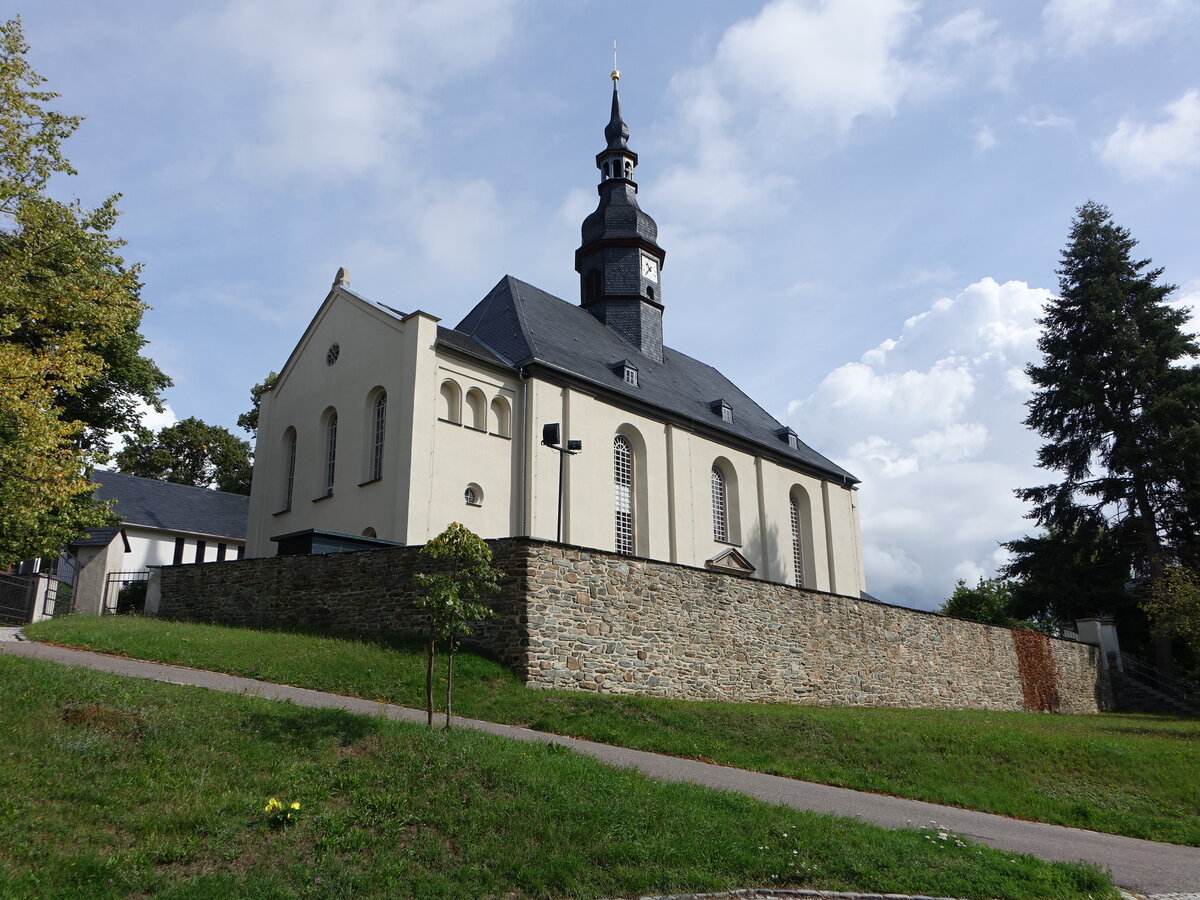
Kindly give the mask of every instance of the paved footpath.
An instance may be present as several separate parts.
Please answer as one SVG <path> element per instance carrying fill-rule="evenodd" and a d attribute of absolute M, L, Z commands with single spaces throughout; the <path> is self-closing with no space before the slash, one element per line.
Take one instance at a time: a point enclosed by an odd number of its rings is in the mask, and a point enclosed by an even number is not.
<path fill-rule="evenodd" d="M 1115 884 L 1143 895 L 1182 895 L 1190 900 L 1200 900 L 1200 849 L 1008 818 L 996 815 L 818 784 L 550 734 L 523 728 L 455 717 L 454 724 L 518 740 L 559 744 L 614 766 L 634 768 L 661 780 L 694 783 L 743 794 L 772 804 L 854 818 L 889 828 L 936 826 L 989 845 L 1053 861 L 1090 861 L 1110 870 Z M 88 668 L 126 676 L 287 701 L 303 707 L 331 708 L 419 723 L 425 721 L 425 711 L 212 672 L 69 649 L 33 642 L 0 640 L 0 652 Z"/>

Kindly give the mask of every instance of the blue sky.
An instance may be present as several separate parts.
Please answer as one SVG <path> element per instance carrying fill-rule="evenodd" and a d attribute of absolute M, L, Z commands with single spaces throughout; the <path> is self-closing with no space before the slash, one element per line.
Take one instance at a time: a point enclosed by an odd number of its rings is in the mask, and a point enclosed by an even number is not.
<path fill-rule="evenodd" d="M 721 369 L 810 444 L 858 474 L 869 589 L 883 600 L 936 607 L 959 579 L 994 574 L 999 543 L 1028 528 L 1011 489 L 1045 479 L 1031 464 L 1038 441 L 1021 426 L 1040 307 L 1056 288 L 1055 268 L 1075 207 L 1090 199 L 1105 203 L 1191 306 L 1200 298 L 1196 211 L 1200 206 L 1200 10 L 1185 0 L 1049 0 L 1045 3 L 887 0 L 778 0 L 768 3 L 465 0 L 106 2 L 41 1 L 20 8 L 34 65 L 63 96 L 59 107 L 88 118 L 66 150 L 81 174 L 55 187 L 90 204 L 119 190 L 128 259 L 143 262 L 149 352 L 176 382 L 167 395 L 171 413 L 234 427 L 251 385 L 282 364 L 342 265 L 357 292 L 404 310 L 425 309 L 452 326 L 506 272 L 573 300 L 579 223 L 595 204 L 595 162 L 607 116 L 612 39 L 619 40 L 623 107 L 633 135 L 642 205 L 661 225 L 666 342 Z"/>

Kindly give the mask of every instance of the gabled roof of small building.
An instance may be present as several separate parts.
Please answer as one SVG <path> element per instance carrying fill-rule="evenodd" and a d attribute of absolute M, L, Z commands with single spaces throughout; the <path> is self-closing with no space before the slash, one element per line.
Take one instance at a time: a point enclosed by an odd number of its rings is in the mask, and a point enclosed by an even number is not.
<path fill-rule="evenodd" d="M 773 455 L 843 483 L 858 483 L 857 478 L 800 441 L 793 448 L 778 436 L 783 426 L 719 371 L 669 347 L 664 347 L 662 363 L 646 356 L 582 308 L 507 275 L 452 331 L 439 328 L 439 344 L 479 355 L 478 346 L 513 368 L 538 364 L 628 398 L 633 405 L 645 404 L 732 438 L 753 443 Z M 627 384 L 614 370 L 615 364 L 627 359 L 639 369 L 638 385 Z M 732 422 L 713 412 L 713 403 L 721 399 L 731 407 Z"/>
<path fill-rule="evenodd" d="M 124 525 L 135 525 L 166 531 L 227 538 L 244 542 L 246 535 L 249 500 L 247 496 L 151 479 L 103 470 L 94 470 L 90 479 L 99 485 L 94 496 L 100 501 L 115 500 L 114 510 Z"/>

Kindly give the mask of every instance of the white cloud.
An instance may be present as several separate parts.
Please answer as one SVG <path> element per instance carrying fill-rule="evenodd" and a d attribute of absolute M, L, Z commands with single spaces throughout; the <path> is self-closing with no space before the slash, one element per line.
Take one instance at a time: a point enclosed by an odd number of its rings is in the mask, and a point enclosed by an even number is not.
<path fill-rule="evenodd" d="M 842 136 L 859 117 L 892 115 L 917 74 L 898 52 L 917 22 L 915 3 L 905 0 L 820 0 L 814 4 L 791 0 L 773 0 L 752 17 L 738 22 L 724 32 L 710 61 L 675 75 L 669 88 L 678 111 L 677 132 L 696 147 L 696 158 L 669 170 L 654 190 L 678 219 L 700 216 L 713 220 L 753 208 L 756 217 L 785 208 L 782 196 L 794 186 L 790 176 L 779 173 L 785 161 L 793 165 L 797 144 L 833 134 Z M 709 189 L 719 179 L 721 191 Z"/>
<path fill-rule="evenodd" d="M 997 143 L 997 139 L 993 130 L 988 125 L 983 125 L 975 132 L 974 141 L 976 150 L 980 152 L 986 152 L 995 147 Z"/>
<path fill-rule="evenodd" d="M 1159 123 L 1150 125 L 1122 119 L 1114 132 L 1097 147 L 1103 159 L 1128 177 L 1136 179 L 1173 178 L 1200 165 L 1200 90 L 1193 89 L 1165 107 L 1167 118 Z"/>
<path fill-rule="evenodd" d="M 996 544 L 1025 532 L 1024 507 L 1012 494 L 1014 488 L 1037 483 L 1042 476 L 1033 467 L 1038 439 L 1021 424 L 1031 386 L 1021 370 L 1037 356 L 1038 318 L 1051 293 L 1019 282 L 998 283 L 987 277 L 904 322 L 901 333 L 828 374 L 812 394 L 789 405 L 789 420 L 799 433 L 863 479 L 860 503 L 869 592 L 883 599 L 931 609 L 948 597 L 956 578 L 992 574 L 1004 556 Z"/>
<path fill-rule="evenodd" d="M 424 127 L 435 88 L 493 60 L 512 33 L 514 0 L 461 0 L 433 3 L 404 0 L 368 0 L 350 5 L 329 0 L 241 0 L 229 4 L 219 16 L 194 17 L 189 27 L 211 32 L 264 92 L 246 99 L 249 105 L 261 104 L 259 127 L 240 148 L 237 159 L 247 174 L 274 179 L 298 174 L 327 184 L 359 176 L 391 160 Z"/>
<path fill-rule="evenodd" d="M 168 404 L 164 404 L 161 412 L 154 409 L 142 400 L 138 400 L 136 411 L 139 417 L 141 426 L 146 428 L 153 432 L 157 432 L 164 428 L 174 425 L 179 421 L 174 411 Z M 113 434 L 108 437 L 109 452 L 114 455 L 124 448 L 125 442 L 124 436 L 120 434 Z"/>
<path fill-rule="evenodd" d="M 1043 11 L 1043 22 L 1052 47 L 1070 54 L 1076 54 L 1098 47 L 1139 44 L 1163 32 L 1179 12 L 1185 8 L 1184 0 L 1049 0 Z"/>

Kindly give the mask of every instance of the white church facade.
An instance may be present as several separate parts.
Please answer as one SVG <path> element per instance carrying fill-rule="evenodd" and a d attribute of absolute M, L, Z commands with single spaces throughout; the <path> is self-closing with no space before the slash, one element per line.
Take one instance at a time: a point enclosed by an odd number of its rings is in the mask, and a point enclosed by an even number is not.
<path fill-rule="evenodd" d="M 584 222 L 575 262 L 581 288 L 579 304 L 567 302 L 507 275 L 454 329 L 424 311 L 403 312 L 352 292 L 342 271 L 270 390 L 262 397 L 247 537 L 247 556 L 274 556 L 283 537 L 306 533 L 363 537 L 402 544 L 421 544 L 457 520 L 484 537 L 527 536 L 745 575 L 855 597 L 865 590 L 855 477 L 802 442 L 715 369 L 663 345 L 662 249 L 657 243 L 657 226 L 637 204 L 636 165 L 615 86 L 605 148 L 598 156 L 600 205 Z M 558 425 L 558 448 L 543 443 L 545 425 Z M 561 452 L 578 440 L 579 453 Z"/>

